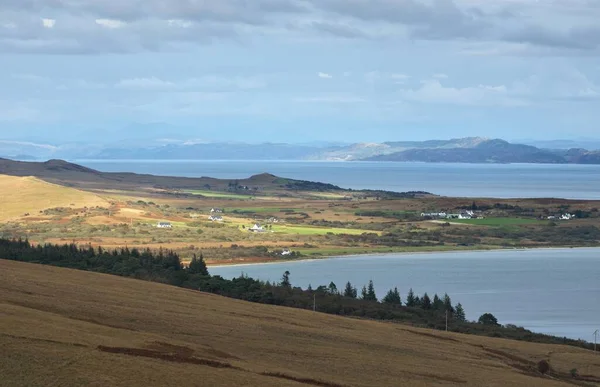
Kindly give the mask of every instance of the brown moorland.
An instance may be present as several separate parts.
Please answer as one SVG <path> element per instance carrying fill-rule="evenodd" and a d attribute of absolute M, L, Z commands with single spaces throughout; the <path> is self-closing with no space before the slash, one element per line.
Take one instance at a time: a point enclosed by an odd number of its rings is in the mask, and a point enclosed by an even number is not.
<path fill-rule="evenodd" d="M 46 182 L 34 177 L 20 177 L 0 175 L 0 196 L 2 200 L 0 207 L 0 221 L 4 221 L 31 215 L 38 215 L 40 211 L 50 208 L 62 207 L 78 209 L 85 207 L 108 207 L 108 201 L 92 193 L 83 191 Z"/>
<path fill-rule="evenodd" d="M 600 382 L 600 356 L 589 351 L 567 346 L 545 345 L 432 331 L 388 323 L 352 319 L 281 307 L 253 304 L 165 285 L 88 272 L 0 260 L 0 386 L 11 386 L 331 386 L 597 386 Z M 545 377 L 537 371 L 536 364 L 542 360 L 548 360 L 552 370 Z M 580 376 L 574 379 L 568 372 L 576 368 Z"/>

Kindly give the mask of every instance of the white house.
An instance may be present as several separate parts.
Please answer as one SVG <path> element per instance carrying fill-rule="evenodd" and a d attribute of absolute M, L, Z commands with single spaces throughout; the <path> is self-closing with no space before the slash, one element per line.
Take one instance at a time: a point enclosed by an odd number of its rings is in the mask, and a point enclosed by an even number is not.
<path fill-rule="evenodd" d="M 157 228 L 167 229 L 171 229 L 172 227 L 171 223 L 167 222 L 160 222 L 157 224 Z"/>
<path fill-rule="evenodd" d="M 436 213 L 438 212 L 434 212 L 432 213 L 421 213 L 421 217 L 425 217 L 440 218 L 444 218 L 448 215 L 444 212 L 442 212 Z"/>
<path fill-rule="evenodd" d="M 284 249 L 281 254 L 283 256 L 288 256 L 292 254 L 292 252 L 288 249 Z"/>
<path fill-rule="evenodd" d="M 212 215 L 207 218 L 212 221 L 216 221 L 220 222 L 223 221 L 223 217 L 214 215 Z"/>
<path fill-rule="evenodd" d="M 255 224 L 251 229 L 250 227 L 249 231 L 254 232 L 263 232 L 265 231 L 263 227 L 257 224 Z"/>
<path fill-rule="evenodd" d="M 564 214 L 559 218 L 562 220 L 570 220 L 574 218 L 575 218 L 575 216 L 569 213 L 565 214 Z"/>
<path fill-rule="evenodd" d="M 216 208 L 211 208 L 211 211 L 209 212 L 214 213 L 222 213 L 223 211 L 222 209 Z"/>

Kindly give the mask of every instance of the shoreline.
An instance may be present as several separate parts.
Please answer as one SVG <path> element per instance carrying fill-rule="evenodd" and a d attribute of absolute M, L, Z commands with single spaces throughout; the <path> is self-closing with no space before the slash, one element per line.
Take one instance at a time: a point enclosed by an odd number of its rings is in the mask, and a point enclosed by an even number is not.
<path fill-rule="evenodd" d="M 322 256 L 310 258 L 309 257 L 294 260 L 284 259 L 273 260 L 261 262 L 255 262 L 223 264 L 218 264 L 206 263 L 208 268 L 239 267 L 246 266 L 269 265 L 274 264 L 291 263 L 306 262 L 330 259 L 335 259 L 356 258 L 373 256 L 386 257 L 399 255 L 403 256 L 437 254 L 468 253 L 496 252 L 505 251 L 512 251 L 557 250 L 588 249 L 600 249 L 600 246 L 567 246 L 563 247 L 533 247 L 511 248 L 470 249 L 461 249 L 441 251 L 426 251 L 404 252 L 393 252 L 379 253 L 375 252 L 371 253 L 357 254 L 340 255 Z"/>

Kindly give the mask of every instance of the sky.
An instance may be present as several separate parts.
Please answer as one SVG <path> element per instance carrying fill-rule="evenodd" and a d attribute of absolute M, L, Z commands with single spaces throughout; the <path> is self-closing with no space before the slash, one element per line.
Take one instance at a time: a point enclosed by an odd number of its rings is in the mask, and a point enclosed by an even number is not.
<path fill-rule="evenodd" d="M 52 143 L 68 141 L 112 142 L 140 138 L 170 141 L 311 142 L 315 141 L 364 142 L 481 136 L 511 139 L 536 139 L 600 137 L 600 0 L 87 0 L 0 0 L 0 140 Z"/>

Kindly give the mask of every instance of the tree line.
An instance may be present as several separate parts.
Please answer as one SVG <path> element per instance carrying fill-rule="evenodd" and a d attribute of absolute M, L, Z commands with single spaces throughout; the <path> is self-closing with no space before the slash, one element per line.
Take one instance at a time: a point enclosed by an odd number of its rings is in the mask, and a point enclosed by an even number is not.
<path fill-rule="evenodd" d="M 314 289 L 310 286 L 306 289 L 292 286 L 291 272 L 285 272 L 279 282 L 273 283 L 257 280 L 244 275 L 230 280 L 210 275 L 202 255 L 194 255 L 189 265 L 183 265 L 177 253 L 161 249 L 154 251 L 123 248 L 111 250 L 89 246 L 81 247 L 74 244 L 57 245 L 53 244 L 35 245 L 26 240 L 0 238 L 0 255 L 3 259 L 56 266 L 123 276 L 162 283 L 258 303 L 314 310 L 319 312 L 358 318 L 395 321 L 422 327 L 466 333 L 538 342 L 576 345 L 581 347 L 592 348 L 590 344 L 582 341 L 537 334 L 520 327 L 501 326 L 493 315 L 487 313 L 481 316 L 478 322 L 467 321 L 463 307 L 460 303 L 453 305 L 450 296 L 445 294 L 440 298 L 436 293 L 432 298 L 426 293 L 419 297 L 411 288 L 404 301 L 397 288 L 391 289 L 379 300 L 372 280 L 359 290 L 348 281 L 342 291 L 332 282 L 328 285 L 322 285 Z"/>

